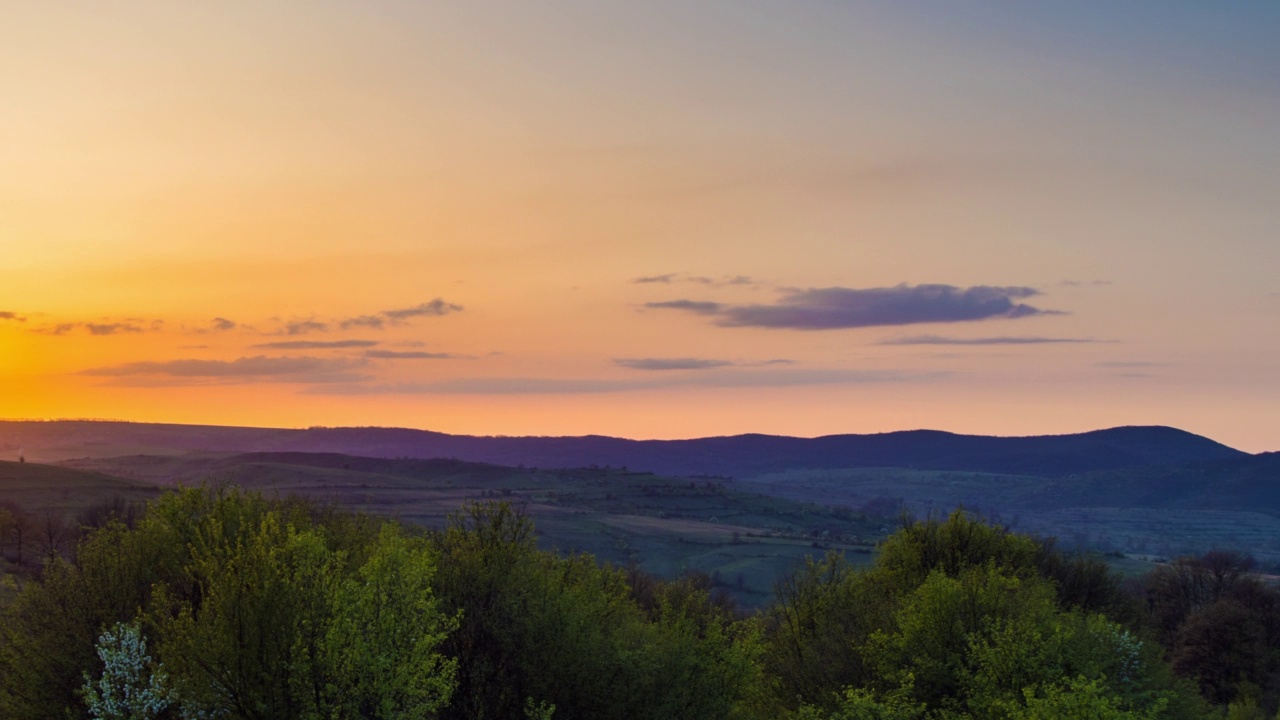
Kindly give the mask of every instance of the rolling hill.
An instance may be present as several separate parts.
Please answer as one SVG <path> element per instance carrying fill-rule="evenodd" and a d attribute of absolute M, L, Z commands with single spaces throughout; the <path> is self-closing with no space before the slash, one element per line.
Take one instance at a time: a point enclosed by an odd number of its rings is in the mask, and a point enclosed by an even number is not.
<path fill-rule="evenodd" d="M 677 476 L 700 475 L 743 477 L 796 468 L 910 467 L 919 469 L 1018 474 L 1052 477 L 1140 466 L 1243 458 L 1249 455 L 1198 435 L 1168 427 L 1124 427 L 1069 435 L 1016 437 L 971 436 L 924 430 L 865 435 L 835 435 L 813 438 L 749 435 L 681 440 L 632 440 L 599 436 L 567 437 L 478 437 L 396 428 L 313 428 L 301 430 L 82 421 L 26 422 L 0 422 L 0 447 L 24 448 L 33 459 L 60 460 L 68 457 L 118 455 L 126 448 L 142 451 L 329 452 L 372 457 L 446 458 L 514 466 L 557 467 L 609 466 L 630 468 Z"/>

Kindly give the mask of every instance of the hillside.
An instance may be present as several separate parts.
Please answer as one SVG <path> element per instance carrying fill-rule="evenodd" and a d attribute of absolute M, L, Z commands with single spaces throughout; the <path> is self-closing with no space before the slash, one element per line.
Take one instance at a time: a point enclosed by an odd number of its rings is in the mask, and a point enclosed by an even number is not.
<path fill-rule="evenodd" d="M 16 504 L 30 511 L 42 511 L 49 510 L 70 515 L 96 503 L 119 498 L 128 502 L 145 501 L 159 494 L 160 488 L 152 483 L 135 481 L 94 471 L 30 463 L 0 462 L 0 500 Z"/>
<path fill-rule="evenodd" d="M 703 571 L 749 606 L 763 604 L 771 597 L 773 582 L 806 556 L 834 549 L 868 560 L 873 546 L 893 522 L 882 518 L 870 518 L 842 507 L 820 506 L 728 487 L 724 483 L 603 468 L 539 470 L 442 459 L 369 458 L 331 453 L 258 452 L 241 454 L 213 453 L 161 456 L 140 455 L 67 461 L 68 468 L 49 468 L 51 478 L 60 471 L 78 477 L 91 469 L 145 486 L 226 482 L 274 496 L 295 495 L 438 528 L 467 501 L 505 500 L 520 506 L 536 521 L 542 547 L 567 552 L 586 552 L 616 564 L 632 564 L 667 577 L 688 570 Z"/>
<path fill-rule="evenodd" d="M 663 562 L 673 567 L 723 567 L 720 561 L 690 560 L 689 547 L 667 542 L 687 531 L 678 508 L 629 501 L 602 506 L 592 493 L 610 494 L 614 490 L 591 485 L 612 483 L 635 490 L 640 477 L 679 487 L 711 483 L 741 495 L 825 508 L 848 507 L 872 517 L 947 512 L 961 505 L 1029 531 L 1051 535 L 1087 547 L 1162 555 L 1229 547 L 1251 552 L 1270 562 L 1280 560 L 1280 460 L 1276 454 L 1249 455 L 1196 435 L 1168 427 L 1123 427 L 1071 435 L 1000 438 L 923 431 L 799 438 L 753 435 L 669 441 L 638 441 L 605 437 L 472 437 L 396 428 L 318 428 L 294 430 L 77 421 L 0 423 L 0 451 L 24 448 L 28 457 L 151 484 L 231 482 L 275 492 L 296 492 L 436 525 L 464 500 L 491 497 L 508 491 L 544 516 L 539 521 L 559 548 L 588 550 L 621 562 L 631 558 L 632 540 L 601 542 L 601 534 L 634 539 L 636 528 L 618 517 L 639 514 L 654 541 L 641 555 L 647 563 Z M 772 524 L 787 532 L 846 532 L 790 520 Z M 759 519 L 735 529 L 715 529 L 716 541 L 771 526 Z M 696 517 L 697 522 L 724 521 L 728 511 L 719 508 Z"/>
<path fill-rule="evenodd" d="M 699 475 L 744 477 L 790 469 L 900 467 L 1054 477 L 1137 466 L 1243 458 L 1249 455 L 1200 436 L 1168 427 L 1124 427 L 1070 435 L 1017 437 L 972 436 L 924 430 L 865 435 L 836 435 L 813 438 L 747 435 L 679 440 L 640 441 L 600 436 L 566 437 L 476 437 L 394 428 L 316 428 L 297 430 L 80 421 L 0 422 L 0 447 L 25 448 L 34 460 L 60 460 L 74 457 L 186 451 L 282 452 L 330 452 L 371 457 L 446 458 L 514 466 L 557 467 L 607 466 L 628 468 L 678 476 Z"/>

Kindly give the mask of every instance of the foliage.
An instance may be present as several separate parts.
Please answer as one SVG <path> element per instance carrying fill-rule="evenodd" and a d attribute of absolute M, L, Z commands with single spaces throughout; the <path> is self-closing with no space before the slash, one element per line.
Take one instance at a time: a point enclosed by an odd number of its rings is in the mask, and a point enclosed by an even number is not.
<path fill-rule="evenodd" d="M 1052 546 L 957 513 L 943 521 L 935 519 L 909 524 L 885 542 L 873 568 L 858 572 L 836 557 L 808 564 L 780 586 L 779 603 L 771 609 L 766 667 L 779 678 L 777 700 L 807 718 L 968 718 L 1193 716 L 1200 711 L 1195 697 L 1171 678 L 1158 647 L 1151 647 L 1131 631 L 1090 607 L 1128 607 L 1119 596 L 1119 583 L 1098 574 L 1092 566 L 1058 554 Z M 1080 579 L 1067 602 L 1059 593 L 1063 577 Z"/>
<path fill-rule="evenodd" d="M 96 652 L 103 665 L 103 672 L 95 683 L 86 673 L 82 692 L 91 716 L 105 720 L 151 720 L 175 702 L 175 696 L 167 681 L 167 674 L 162 665 L 153 661 L 146 651 L 146 646 L 138 623 L 119 623 L 99 637 Z"/>
<path fill-rule="evenodd" d="M 442 556 L 438 590 L 448 612 L 461 612 L 460 627 L 445 640 L 444 651 L 458 659 L 458 688 L 444 718 L 518 718 L 533 697 L 553 708 L 555 718 L 729 718 L 757 674 L 757 637 L 750 624 L 738 625 L 702 591 L 672 583 L 652 590 L 655 600 L 649 613 L 635 601 L 625 573 L 581 554 L 564 558 L 535 549 L 532 523 L 507 503 L 467 505 L 434 540 Z"/>
<path fill-rule="evenodd" d="M 164 494 L 138 516 L 101 512 L 68 558 L 53 556 L 4 611 L 0 631 L 0 718 L 94 717 L 365 718 L 584 719 L 1009 720 L 1270 717 L 1274 712 L 1280 626 L 1278 594 L 1250 576 L 1246 560 L 1223 555 L 1175 562 L 1142 584 L 1145 609 L 1127 600 L 1119 583 L 1098 564 L 960 513 L 907 525 L 887 540 L 873 566 L 860 570 L 836 553 L 808 561 L 778 583 L 776 604 L 745 618 L 700 574 L 665 580 L 581 555 L 538 550 L 533 523 L 508 503 L 466 504 L 441 531 L 429 533 L 327 507 L 224 489 L 201 488 Z M 1176 672 L 1193 681 L 1217 709 L 1211 710 Z"/>
<path fill-rule="evenodd" d="M 132 530 L 116 520 L 82 538 L 73 561 L 51 558 L 39 583 L 30 583 L 7 612 L 0 649 L 0 716 L 13 719 L 84 715 L 86 706 L 77 699 L 83 674 L 91 667 L 100 630 L 129 622 L 148 629 L 171 688 L 188 714 L 248 718 L 311 718 L 360 715 L 371 717 L 430 717 L 452 689 L 452 663 L 435 650 L 454 622 L 440 612 L 429 588 L 436 564 L 430 549 L 390 523 L 379 529 L 359 520 L 315 525 L 312 506 L 228 490 L 182 490 L 159 498 Z"/>

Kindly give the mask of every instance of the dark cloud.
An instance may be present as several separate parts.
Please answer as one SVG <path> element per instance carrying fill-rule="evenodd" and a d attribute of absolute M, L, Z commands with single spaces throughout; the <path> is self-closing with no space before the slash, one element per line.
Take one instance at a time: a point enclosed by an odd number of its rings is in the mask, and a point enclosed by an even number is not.
<path fill-rule="evenodd" d="M 212 329 L 218 331 L 227 331 L 235 329 L 237 327 L 237 323 L 228 319 L 220 317 L 217 317 L 212 320 Z"/>
<path fill-rule="evenodd" d="M 341 340 L 337 341 L 286 341 L 256 344 L 251 347 L 270 349 L 290 349 L 294 350 L 309 349 L 369 348 L 379 344 L 375 341 L 361 340 Z"/>
<path fill-rule="evenodd" d="M 164 384 L 165 380 L 182 379 L 188 380 L 279 381 L 316 383 L 325 382 L 351 382 L 368 378 L 348 372 L 364 365 L 364 360 L 300 356 L 296 357 L 279 357 L 253 356 L 230 361 L 187 359 L 158 362 L 137 362 L 82 371 L 83 375 L 114 378 L 145 378 L 133 384 Z"/>
<path fill-rule="evenodd" d="M 836 287 L 785 291 L 780 300 L 773 304 L 725 305 L 687 300 L 649 303 L 645 307 L 678 309 L 713 316 L 717 325 L 732 327 L 755 327 L 806 330 L 822 330 L 932 323 L 948 323 L 1003 318 L 1016 318 L 1059 313 L 1040 309 L 1017 301 L 1040 294 L 1037 290 L 1027 287 L 1005 287 L 977 286 L 966 288 L 937 284 L 911 286 L 904 284 L 893 287 L 858 289 Z"/>
<path fill-rule="evenodd" d="M 691 358 L 621 358 L 613 360 L 615 364 L 632 369 L 652 371 L 681 370 L 698 370 L 729 366 L 735 363 L 722 360 Z"/>
<path fill-rule="evenodd" d="M 322 332 L 327 331 L 329 327 L 327 323 L 311 320 L 288 322 L 284 327 L 284 333 L 288 335 L 299 335 L 314 332 Z"/>
<path fill-rule="evenodd" d="M 955 338 L 933 335 L 918 335 L 884 340 L 876 344 L 883 345 L 948 345 L 971 346 L 1008 345 L 1063 344 L 1084 343 L 1095 343 L 1100 341 L 1090 338 L 1063 338 L 1024 336 L 972 338 Z"/>
<path fill-rule="evenodd" d="M 379 350 L 370 350 L 364 354 L 366 358 L 381 359 L 470 359 L 470 356 L 451 354 L 453 353 L 438 353 L 419 351 L 401 351 Z"/>
<path fill-rule="evenodd" d="M 10 320 L 18 322 L 26 322 L 26 317 L 11 311 L 0 311 L 0 320 Z"/>
<path fill-rule="evenodd" d="M 670 309 L 683 310 L 706 315 L 718 313 L 724 307 L 720 303 L 701 301 L 695 301 L 683 299 L 678 300 L 659 302 L 650 302 L 645 304 L 645 308 L 662 309 Z"/>
<path fill-rule="evenodd" d="M 341 321 L 340 326 L 344 330 L 356 327 L 362 327 L 374 329 L 382 329 L 385 324 L 384 318 L 374 315 L 362 315 Z"/>
<path fill-rule="evenodd" d="M 402 321 L 413 317 L 434 316 L 442 316 L 454 312 L 463 311 L 462 306 L 446 302 L 441 298 L 436 298 L 431 301 L 413 307 L 383 311 L 381 315 L 394 321 Z"/>

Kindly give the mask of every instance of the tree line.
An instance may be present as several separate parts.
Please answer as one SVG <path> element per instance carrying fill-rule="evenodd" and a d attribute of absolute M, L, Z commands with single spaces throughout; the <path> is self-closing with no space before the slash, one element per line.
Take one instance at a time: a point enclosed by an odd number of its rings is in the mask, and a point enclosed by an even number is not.
<path fill-rule="evenodd" d="M 748 615 L 698 574 L 665 581 L 635 569 L 539 550 L 532 522 L 509 503 L 466 504 L 440 531 L 424 529 L 296 499 L 270 499 L 228 487 L 167 492 L 140 513 L 124 508 L 96 514 L 67 554 L 49 553 L 40 574 L 5 604 L 0 628 L 0 718 L 394 718 L 582 720 L 792 718 L 796 720 L 1272 718 L 1280 697 L 1280 594 L 1257 578 L 1244 557 L 1223 553 L 1177 561 L 1126 585 L 1098 559 L 1065 554 L 1048 542 L 1006 531 L 961 513 L 908 523 L 884 541 L 872 566 L 858 570 L 837 553 L 809 561 L 778 583 L 773 605 Z"/>

